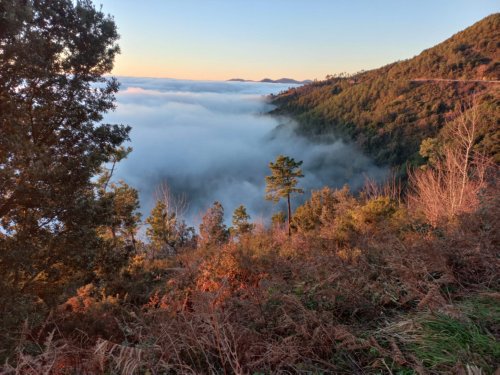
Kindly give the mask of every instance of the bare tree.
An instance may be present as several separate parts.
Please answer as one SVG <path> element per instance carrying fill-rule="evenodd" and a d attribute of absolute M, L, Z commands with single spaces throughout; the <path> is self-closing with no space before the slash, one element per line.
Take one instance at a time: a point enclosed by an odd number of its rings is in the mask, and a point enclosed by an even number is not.
<path fill-rule="evenodd" d="M 474 97 L 471 103 L 465 108 L 461 108 L 460 113 L 455 122 L 455 125 L 452 129 L 454 139 L 458 142 L 458 146 L 455 150 L 454 154 L 449 160 L 455 165 L 451 166 L 458 171 L 461 181 L 458 197 L 457 206 L 462 206 L 467 183 L 470 179 L 470 171 L 473 148 L 477 135 L 478 121 L 479 120 L 477 99 Z M 483 172 L 481 175 L 481 181 L 485 177 Z"/>
<path fill-rule="evenodd" d="M 155 201 L 161 201 L 165 205 L 167 214 L 175 214 L 176 217 L 183 220 L 189 207 L 187 196 L 183 193 L 177 195 L 172 192 L 167 182 L 168 181 L 162 181 L 156 188 L 153 194 Z"/>
<path fill-rule="evenodd" d="M 450 132 L 449 136 L 450 142 L 443 147 L 440 158 L 436 161 L 434 166 L 421 170 L 410 172 L 410 181 L 414 191 L 409 196 L 409 202 L 411 206 L 422 211 L 430 223 L 435 226 L 444 220 L 450 220 L 460 213 L 472 212 L 477 209 L 479 202 L 479 194 L 486 186 L 486 172 L 491 163 L 490 159 L 473 150 L 477 139 L 480 115 L 476 98 L 471 102 L 461 108 L 456 118 L 449 125 Z"/>
<path fill-rule="evenodd" d="M 363 189 L 363 193 L 370 199 L 380 197 L 388 197 L 393 200 L 399 204 L 402 202 L 403 188 L 401 178 L 398 177 L 396 169 L 391 169 L 388 175 L 383 181 L 379 182 L 372 178 L 365 176 L 365 181 Z"/>

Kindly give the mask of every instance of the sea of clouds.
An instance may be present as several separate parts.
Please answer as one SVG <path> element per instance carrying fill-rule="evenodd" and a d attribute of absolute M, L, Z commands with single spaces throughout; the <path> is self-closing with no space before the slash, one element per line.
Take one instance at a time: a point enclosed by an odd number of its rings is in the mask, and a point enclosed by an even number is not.
<path fill-rule="evenodd" d="M 266 99 L 267 95 L 285 90 L 293 85 L 284 84 L 241 82 L 195 81 L 149 78 L 120 78 L 121 87 L 117 97 L 117 109 L 106 115 L 105 122 L 126 124 L 132 126 L 130 145 L 134 151 L 117 166 L 115 179 L 122 179 L 140 191 L 142 215 L 147 216 L 154 204 L 154 191 L 160 183 L 166 182 L 174 194 L 185 194 L 189 203 L 186 218 L 191 224 L 198 224 L 202 214 L 216 199 L 224 205 L 228 223 L 234 208 L 241 204 L 245 205 L 253 219 L 267 221 L 273 213 L 281 208 L 265 200 L 265 176 L 269 174 L 268 164 L 281 153 L 303 161 L 302 169 L 305 176 L 300 183 L 306 192 L 305 196 L 294 201 L 295 206 L 310 194 L 311 189 L 318 189 L 324 186 L 340 187 L 347 183 L 355 190 L 362 186 L 367 176 L 380 180 L 387 171 L 374 165 L 371 160 L 353 146 L 332 138 L 318 145 L 295 134 L 293 120 L 281 117 L 273 117 L 266 114 L 273 108 Z"/>

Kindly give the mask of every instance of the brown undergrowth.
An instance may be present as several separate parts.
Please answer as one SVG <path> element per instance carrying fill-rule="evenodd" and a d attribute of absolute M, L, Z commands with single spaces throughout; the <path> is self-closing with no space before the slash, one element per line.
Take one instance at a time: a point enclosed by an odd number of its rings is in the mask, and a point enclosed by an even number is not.
<path fill-rule="evenodd" d="M 418 323 L 412 317 L 428 313 L 460 318 L 462 313 L 455 303 L 477 290 L 498 290 L 498 266 L 496 228 L 497 205 L 489 201 L 473 213 L 459 216 L 447 227 L 432 227 L 410 215 L 406 208 L 383 196 L 348 199 L 331 205 L 336 214 L 331 222 L 324 221 L 309 231 L 298 231 L 290 238 L 280 229 L 269 230 L 262 228 L 216 249 L 202 249 L 182 254 L 166 263 L 151 265 L 151 261 L 139 257 L 106 288 L 90 285 L 83 287 L 53 314 L 43 327 L 27 332 L 13 359 L 4 368 L 4 373 L 121 373 L 128 374 L 193 373 L 234 374 L 269 373 L 423 373 L 432 372 L 411 348 L 395 328 Z M 131 288 L 128 293 L 119 292 L 120 277 L 139 281 L 145 271 L 156 273 L 149 288 L 148 300 L 140 304 L 129 302 L 141 300 Z"/>
<path fill-rule="evenodd" d="M 162 259 L 150 259 L 144 254 L 138 254 L 113 276 L 80 287 L 74 295 L 50 313 L 44 323 L 26 321 L 17 349 L 9 354 L 1 373 L 24 374 L 114 373 L 131 374 L 330 374 L 360 374 L 491 373 L 500 359 L 498 328 L 500 317 L 497 296 L 499 288 L 498 226 L 499 208 L 495 174 L 481 176 L 481 187 L 475 199 L 467 201 L 467 207 L 441 216 L 429 215 L 428 203 L 411 196 L 407 205 L 400 189 L 370 189 L 355 197 L 347 188 L 336 190 L 326 188 L 313 194 L 310 200 L 296 210 L 291 238 L 284 228 L 257 226 L 249 233 L 242 234 L 221 245 L 206 245 Z M 433 177 L 442 184 L 441 175 L 421 171 L 428 177 L 412 179 L 416 191 L 422 191 Z M 467 175 L 463 192 L 476 184 L 474 175 Z"/>

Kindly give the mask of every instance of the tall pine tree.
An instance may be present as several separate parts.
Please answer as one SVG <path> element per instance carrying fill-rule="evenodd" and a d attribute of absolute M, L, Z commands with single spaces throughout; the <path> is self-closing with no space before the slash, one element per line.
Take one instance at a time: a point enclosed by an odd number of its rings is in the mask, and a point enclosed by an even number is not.
<path fill-rule="evenodd" d="M 301 161 L 297 162 L 292 158 L 283 155 L 279 155 L 274 163 L 270 161 L 269 166 L 272 175 L 266 177 L 266 199 L 274 201 L 276 204 L 282 198 L 287 198 L 288 214 L 288 235 L 291 236 L 291 207 L 290 196 L 294 193 L 303 194 L 303 189 L 296 187 L 298 183 L 298 178 L 304 177 L 300 168 L 303 162 Z"/>

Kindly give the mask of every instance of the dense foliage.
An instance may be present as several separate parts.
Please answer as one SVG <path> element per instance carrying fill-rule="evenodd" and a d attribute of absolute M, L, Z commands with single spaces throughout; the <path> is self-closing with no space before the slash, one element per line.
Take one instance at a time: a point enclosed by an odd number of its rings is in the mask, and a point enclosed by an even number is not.
<path fill-rule="evenodd" d="M 128 138 L 128 128 L 123 126 L 99 124 L 103 113 L 113 108 L 117 82 L 102 75 L 111 71 L 114 57 L 118 51 L 116 43 L 118 36 L 113 20 L 94 8 L 90 1 L 75 2 L 68 0 L 38 1 L 8 0 L 0 2 L 0 272 L 0 320 L 8 322 L 23 319 L 24 315 L 17 310 L 43 302 L 47 306 L 54 306 L 68 286 L 76 280 L 88 279 L 113 249 L 115 242 L 107 240 L 97 234 L 103 227 L 121 225 L 112 221 L 113 197 L 123 196 L 125 186 L 114 186 L 112 194 L 100 189 L 91 181 L 100 171 L 103 164 L 112 160 L 119 152 L 119 145 Z M 131 212 L 137 207 L 132 203 Z"/>
<path fill-rule="evenodd" d="M 481 96 L 481 111 L 485 118 L 481 132 L 478 148 L 500 161 L 500 141 L 498 108 L 499 104 L 498 94 L 500 75 L 500 14 L 493 14 L 440 44 L 423 52 L 414 58 L 385 66 L 381 68 L 348 76 L 327 77 L 327 79 L 289 90 L 273 98 L 273 102 L 278 106 L 274 113 L 292 115 L 300 122 L 299 132 L 310 135 L 321 135 L 329 132 L 354 140 L 380 163 L 399 166 L 407 162 L 421 164 L 422 159 L 418 152 L 423 139 L 437 137 L 460 102 L 468 102 L 473 95 Z M 449 79 L 458 81 L 428 81 L 419 79 Z"/>
<path fill-rule="evenodd" d="M 256 225 L 247 232 L 228 237 L 219 230 L 206 233 L 207 239 L 195 248 L 179 249 L 177 255 L 148 258 L 148 251 L 139 252 L 104 283 L 89 283 L 56 309 L 43 324 L 24 328 L 27 339 L 20 342 L 17 356 L 9 361 L 14 367 L 5 366 L 6 370 L 34 374 L 49 370 L 59 374 L 68 372 L 144 374 L 151 373 L 311 373 L 372 374 L 467 373 L 493 373 L 500 359 L 498 323 L 500 317 L 496 223 L 498 215 L 498 190 L 493 183 L 483 189 L 481 202 L 465 206 L 452 217 L 445 216 L 433 225 L 426 216 L 425 202 L 409 203 L 398 199 L 397 191 L 372 186 L 356 197 L 347 187 L 340 190 L 323 188 L 295 212 L 293 236 L 289 237 L 285 228 Z M 220 229 L 220 206 L 216 204 L 207 211 L 211 223 Z"/>

